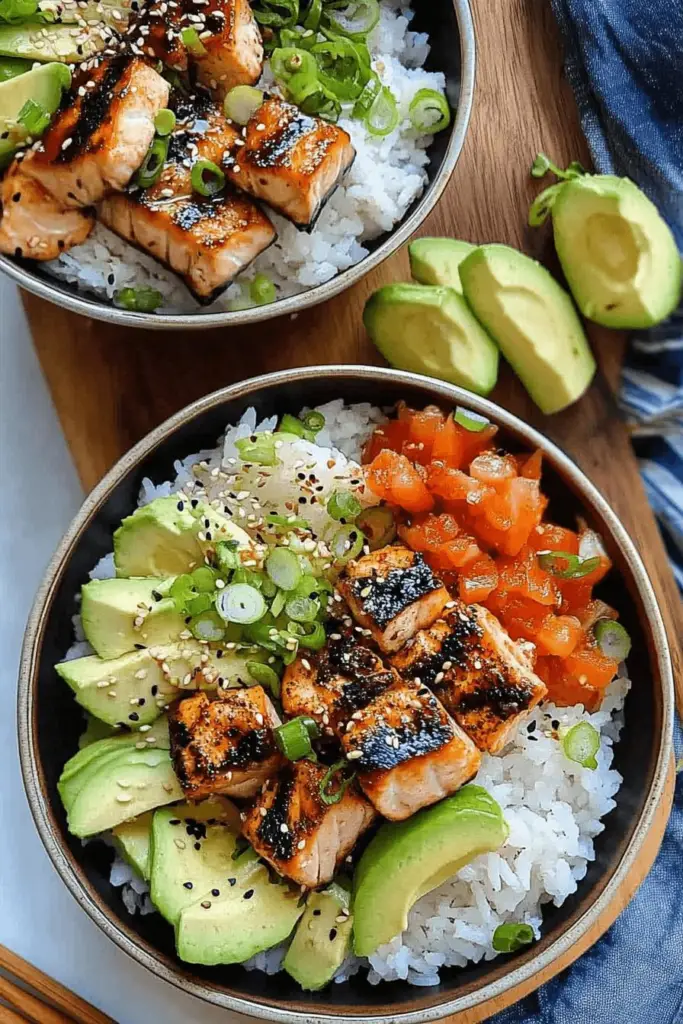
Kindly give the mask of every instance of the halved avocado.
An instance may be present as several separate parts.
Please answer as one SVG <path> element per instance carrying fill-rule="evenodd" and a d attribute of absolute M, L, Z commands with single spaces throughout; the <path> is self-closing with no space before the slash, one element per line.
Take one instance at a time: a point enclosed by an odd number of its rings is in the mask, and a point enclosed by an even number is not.
<path fill-rule="evenodd" d="M 44 111 L 46 115 L 51 115 L 59 108 L 64 90 L 69 88 L 71 77 L 69 69 L 62 63 L 50 63 L 0 82 L 0 166 L 8 163 L 17 148 L 25 142 L 30 134 L 26 126 L 20 119 L 30 102 L 36 105 L 38 111 Z M 0 28 L 0 39 L 4 29 Z M 46 123 L 38 134 L 46 127 Z"/>
<path fill-rule="evenodd" d="M 458 269 L 461 262 L 475 250 L 476 246 L 471 243 L 447 237 L 427 237 L 418 239 L 408 244 L 408 251 L 412 276 L 417 283 L 453 287 L 460 295 L 463 291 Z"/>
<path fill-rule="evenodd" d="M 370 337 L 392 366 L 438 378 L 463 387 L 478 394 L 485 395 L 491 391 L 497 381 L 499 354 L 496 345 L 477 320 L 461 295 L 454 288 L 413 284 L 395 284 L 382 287 L 370 296 L 365 306 L 363 320 Z"/>
<path fill-rule="evenodd" d="M 82 599 L 81 612 L 83 628 L 86 638 L 99 656 L 105 659 L 117 658 L 141 645 L 148 647 L 174 642 L 185 628 L 184 616 L 177 610 L 174 600 L 167 596 L 174 577 L 164 579 L 148 578 L 127 578 L 93 579 L 81 588 Z"/>

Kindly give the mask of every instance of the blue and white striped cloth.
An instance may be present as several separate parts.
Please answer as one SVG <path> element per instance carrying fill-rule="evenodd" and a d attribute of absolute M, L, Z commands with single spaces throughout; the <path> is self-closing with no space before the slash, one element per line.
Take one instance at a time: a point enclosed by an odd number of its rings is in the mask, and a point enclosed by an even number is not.
<path fill-rule="evenodd" d="M 630 177 L 650 196 L 674 231 L 679 247 L 683 251 L 683 0 L 550 0 L 565 43 L 566 71 L 573 88 L 596 169 Z M 683 1024 L 683 774 L 678 773 L 674 806 L 657 862 L 634 899 L 602 939 L 572 967 L 522 1001 L 490 1019 L 490 1024 Z M 647 492 L 659 521 L 679 585 L 683 591 L 683 306 L 669 322 L 632 338 L 623 377 L 620 403 L 633 432 L 633 439 Z M 679 720 L 675 728 L 676 758 L 683 756 L 683 731 Z"/>

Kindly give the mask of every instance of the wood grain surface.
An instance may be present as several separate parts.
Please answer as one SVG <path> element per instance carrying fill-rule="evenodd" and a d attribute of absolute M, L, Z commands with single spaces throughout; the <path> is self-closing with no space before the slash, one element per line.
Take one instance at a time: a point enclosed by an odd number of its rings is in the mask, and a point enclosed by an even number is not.
<path fill-rule="evenodd" d="M 409 278 L 406 253 L 397 253 L 353 289 L 297 317 L 239 329 L 161 334 L 124 329 L 81 318 L 26 294 L 24 298 L 37 350 L 83 484 L 90 489 L 124 451 L 162 420 L 192 400 L 236 380 L 280 368 L 334 362 L 378 363 L 380 358 L 364 334 L 360 315 L 366 296 L 381 283 Z M 526 210 L 540 186 L 527 173 L 536 151 L 543 150 L 563 166 L 572 159 L 590 162 L 571 91 L 563 77 L 561 48 L 547 0 L 473 0 L 478 42 L 477 80 L 472 121 L 461 158 L 442 200 L 419 234 L 446 234 L 481 243 L 495 241 L 516 245 L 555 268 L 549 231 L 526 228 Z M 590 335 L 602 369 L 582 401 L 555 417 L 543 417 L 506 367 L 492 397 L 543 431 L 575 459 L 620 516 L 645 561 L 665 615 L 679 688 L 679 707 L 683 709 L 683 663 L 678 639 L 683 633 L 681 605 L 655 521 L 649 510 L 625 427 L 618 415 L 614 399 L 624 341 L 617 333 L 591 328 Z M 671 804 L 672 782 L 641 860 L 616 901 L 566 962 L 578 955 L 604 931 L 624 907 L 654 860 Z M 474 1024 L 525 993 L 519 989 L 508 998 L 458 1017 L 458 1024 Z M 547 978 L 537 976 L 529 988 Z"/>

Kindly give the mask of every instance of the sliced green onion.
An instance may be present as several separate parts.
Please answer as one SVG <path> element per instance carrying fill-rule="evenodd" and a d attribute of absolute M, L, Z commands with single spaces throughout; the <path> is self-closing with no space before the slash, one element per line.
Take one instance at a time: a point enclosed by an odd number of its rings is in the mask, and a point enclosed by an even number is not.
<path fill-rule="evenodd" d="M 560 551 L 542 551 L 537 554 L 538 563 L 541 568 L 555 576 L 562 579 L 579 579 L 589 574 L 599 567 L 601 559 L 597 556 L 584 559 L 577 555 Z"/>
<path fill-rule="evenodd" d="M 317 67 L 315 59 L 307 50 L 295 47 L 275 48 L 270 59 L 270 65 L 273 76 L 279 84 L 286 86 L 295 75 L 304 74 L 310 79 L 315 79 L 317 75 Z"/>
<path fill-rule="evenodd" d="M 296 529 L 309 529 L 309 524 L 305 519 L 295 516 L 286 516 L 275 513 L 270 513 L 266 515 L 266 522 L 270 525 L 278 526 L 285 530 L 290 531 Z"/>
<path fill-rule="evenodd" d="M 299 0 L 260 0 L 260 9 L 254 10 L 254 16 L 259 24 L 279 28 L 292 26 L 296 24 L 299 19 Z"/>
<path fill-rule="evenodd" d="M 168 108 L 164 108 L 157 113 L 154 120 L 155 131 L 158 135 L 163 137 L 171 134 L 175 128 L 176 122 L 176 116 L 174 112 Z"/>
<path fill-rule="evenodd" d="M 136 173 L 135 182 L 138 186 L 144 189 L 150 188 L 160 177 L 167 157 L 169 143 L 167 138 L 155 136 L 142 164 Z"/>
<path fill-rule="evenodd" d="M 316 31 L 320 23 L 322 12 L 322 0 L 310 0 L 310 1 L 302 22 L 304 29 Z"/>
<path fill-rule="evenodd" d="M 214 570 L 206 566 L 200 566 L 192 571 L 191 576 L 194 588 L 200 593 L 213 593 L 216 589 L 216 581 L 217 575 Z"/>
<path fill-rule="evenodd" d="M 181 574 L 175 578 L 170 588 L 169 593 L 179 607 L 184 607 L 184 603 L 191 596 L 194 591 L 193 581 L 191 575 L 187 574 Z"/>
<path fill-rule="evenodd" d="M 288 591 L 294 590 L 300 581 L 302 574 L 298 558 L 293 552 L 284 547 L 274 548 L 266 560 L 265 565 L 266 572 L 271 579 L 281 590 Z"/>
<path fill-rule="evenodd" d="M 305 414 L 303 418 L 303 424 L 305 429 L 315 434 L 321 431 L 325 425 L 325 418 L 323 414 L 316 410 L 312 410 Z"/>
<path fill-rule="evenodd" d="M 206 54 L 206 48 L 201 40 L 198 31 L 194 28 L 188 27 L 181 30 L 181 40 L 187 50 L 195 56 L 202 56 Z"/>
<path fill-rule="evenodd" d="M 365 537 L 359 528 L 354 525 L 348 524 L 343 526 L 335 533 L 330 544 L 331 551 L 336 561 L 346 562 L 355 558 L 359 555 L 365 542 Z"/>
<path fill-rule="evenodd" d="M 249 624 L 258 621 L 267 611 L 265 600 L 258 589 L 245 583 L 233 583 L 220 592 L 216 600 L 216 607 L 219 614 L 225 621 L 243 624 Z"/>
<path fill-rule="evenodd" d="M 598 765 L 595 756 L 600 747 L 600 734 L 590 722 L 583 721 L 578 723 L 568 730 L 562 740 L 562 745 L 565 756 L 570 760 L 592 770 L 596 769 Z"/>
<path fill-rule="evenodd" d="M 399 121 L 399 115 L 395 97 L 388 87 L 383 86 L 378 93 L 373 104 L 368 113 L 366 120 L 366 126 L 371 135 L 381 137 L 388 135 L 395 129 Z"/>
<path fill-rule="evenodd" d="M 366 509 L 357 517 L 355 525 L 361 529 L 371 551 L 375 551 L 385 546 L 395 539 L 397 531 L 393 513 L 389 507 L 381 505 Z"/>
<path fill-rule="evenodd" d="M 231 89 L 225 97 L 223 107 L 226 117 L 237 124 L 245 126 L 264 101 L 264 93 L 250 85 L 238 85 Z"/>
<path fill-rule="evenodd" d="M 249 288 L 250 296 L 257 305 L 262 305 L 269 304 L 276 301 L 277 295 L 275 284 L 265 273 L 257 273 L 250 283 Z"/>
<path fill-rule="evenodd" d="M 287 630 L 297 637 L 300 646 L 304 647 L 310 650 L 319 650 L 324 648 L 327 638 L 325 629 L 321 622 L 312 622 L 302 623 L 294 621 L 289 623 Z"/>
<path fill-rule="evenodd" d="M 322 594 L 331 594 L 335 591 L 332 585 L 325 577 L 316 577 L 311 574 L 305 574 L 296 589 L 296 596 L 315 598 Z"/>
<path fill-rule="evenodd" d="M 332 123 L 337 121 L 341 113 L 341 103 L 333 93 L 329 90 L 316 77 L 310 77 L 305 73 L 293 75 L 287 86 L 288 96 L 291 102 L 298 106 L 303 113 L 318 116 Z"/>
<path fill-rule="evenodd" d="M 364 86 L 354 105 L 352 113 L 354 119 L 365 120 L 375 101 L 382 87 L 381 81 L 378 75 L 373 71 Z"/>
<path fill-rule="evenodd" d="M 246 584 L 260 591 L 262 586 L 263 579 L 263 575 L 248 568 L 240 564 L 233 574 L 233 583 Z"/>
<path fill-rule="evenodd" d="M 235 445 L 243 462 L 267 466 L 276 466 L 279 462 L 276 453 L 274 437 L 271 432 L 263 432 L 246 438 L 242 438 L 235 441 Z"/>
<path fill-rule="evenodd" d="M 344 520 L 349 521 L 355 520 L 362 510 L 362 505 L 354 494 L 347 491 L 335 490 L 328 500 L 326 508 L 330 517 L 338 521 Z"/>
<path fill-rule="evenodd" d="M 205 159 L 199 159 L 193 165 L 191 171 L 191 183 L 194 190 L 205 197 L 210 197 L 216 194 L 222 190 L 225 184 L 225 175 L 221 168 L 212 161 Z"/>
<path fill-rule="evenodd" d="M 534 160 L 530 172 L 533 177 L 540 178 L 550 171 L 556 175 L 560 180 L 567 180 L 585 175 L 586 171 L 578 161 L 572 161 L 566 170 L 563 170 L 555 164 L 543 153 L 539 153 Z"/>
<path fill-rule="evenodd" d="M 473 432 L 480 432 L 491 423 L 486 417 L 458 406 L 454 411 L 453 415 L 454 421 L 467 430 Z"/>
<path fill-rule="evenodd" d="M 51 120 L 51 115 L 43 105 L 31 99 L 27 99 L 21 108 L 17 116 L 18 121 L 25 129 L 29 136 L 36 137 L 42 134 L 49 124 Z"/>
<path fill-rule="evenodd" d="M 246 667 L 252 678 L 262 685 L 267 687 L 276 698 L 280 696 L 281 688 L 280 678 L 273 668 L 266 664 L 255 661 L 246 661 Z"/>
<path fill-rule="evenodd" d="M 235 542 L 225 541 L 221 541 L 216 544 L 215 551 L 215 558 L 217 567 L 223 574 L 228 575 L 240 565 L 239 557 L 236 552 L 234 545 Z"/>
<path fill-rule="evenodd" d="M 350 39 L 339 38 L 318 43 L 311 48 L 311 54 L 316 58 L 318 79 L 338 100 L 347 101 L 358 99 L 369 76 L 356 46 Z"/>
<path fill-rule="evenodd" d="M 194 617 L 188 625 L 189 630 L 196 639 L 212 642 L 218 642 L 225 638 L 225 624 L 217 614 L 216 612 L 207 611 Z"/>
<path fill-rule="evenodd" d="M 300 419 L 286 412 L 282 417 L 279 425 L 277 429 L 278 432 L 291 434 L 300 437 L 304 437 L 306 428 Z"/>
<path fill-rule="evenodd" d="M 320 782 L 319 789 L 319 794 L 323 803 L 327 805 L 332 805 L 340 802 L 349 786 L 353 781 L 355 777 L 355 773 L 345 775 L 348 768 L 348 761 L 344 759 L 337 762 L 330 767 Z M 330 793 L 330 786 L 334 783 L 336 787 Z"/>
<path fill-rule="evenodd" d="M 213 607 L 214 599 L 211 594 L 204 593 L 191 595 L 185 602 L 185 614 L 195 617 L 208 611 Z"/>
<path fill-rule="evenodd" d="M 283 590 L 277 590 L 272 602 L 270 610 L 272 615 L 276 618 L 278 617 L 285 607 L 287 600 L 287 593 Z"/>
<path fill-rule="evenodd" d="M 594 625 L 594 636 L 602 653 L 609 658 L 622 661 L 628 657 L 631 649 L 631 639 L 626 629 L 619 623 L 613 620 L 601 619 Z"/>
<path fill-rule="evenodd" d="M 326 20 L 333 29 L 343 35 L 361 39 L 365 39 L 369 33 L 376 25 L 379 20 L 380 12 L 378 0 L 350 0 L 341 10 L 328 7 L 326 14 Z"/>
<path fill-rule="evenodd" d="M 266 576 L 264 576 L 260 589 L 265 598 L 272 599 L 278 594 L 278 590 L 275 584 Z"/>
<path fill-rule="evenodd" d="M 493 948 L 498 952 L 514 952 L 527 945 L 534 941 L 534 934 L 533 929 L 529 924 L 513 923 L 506 923 L 500 925 L 495 929 L 492 940 Z"/>
<path fill-rule="evenodd" d="M 163 302 L 163 297 L 161 293 L 154 289 L 147 287 L 137 288 L 127 287 L 116 292 L 115 299 L 118 305 L 130 311 L 147 313 L 156 310 Z"/>
<path fill-rule="evenodd" d="M 544 223 L 551 212 L 553 206 L 560 192 L 564 186 L 564 182 L 558 182 L 542 191 L 533 201 L 530 207 L 528 217 L 528 224 L 533 227 L 540 226 Z"/>
<path fill-rule="evenodd" d="M 288 760 L 295 761 L 308 756 L 312 753 L 311 735 L 307 726 L 305 717 L 299 717 L 290 720 L 274 729 L 274 735 L 277 746 Z"/>
<path fill-rule="evenodd" d="M 417 91 L 410 104 L 408 114 L 413 127 L 419 132 L 426 134 L 434 134 L 448 127 L 452 118 L 446 98 L 436 90 L 425 88 Z"/>
<path fill-rule="evenodd" d="M 288 600 L 284 608 L 285 613 L 289 619 L 293 620 L 299 623 L 309 623 L 314 622 L 317 618 L 320 606 L 318 602 L 307 597 L 296 596 Z"/>

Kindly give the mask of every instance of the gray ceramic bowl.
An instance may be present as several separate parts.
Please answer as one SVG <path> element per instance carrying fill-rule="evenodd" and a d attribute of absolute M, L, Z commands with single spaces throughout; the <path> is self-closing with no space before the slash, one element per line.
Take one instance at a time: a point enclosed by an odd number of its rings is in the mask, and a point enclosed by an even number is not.
<path fill-rule="evenodd" d="M 20 754 L 25 787 L 39 834 L 58 872 L 85 911 L 126 952 L 157 975 L 210 1002 L 268 1020 L 306 1024 L 323 1021 L 419 1023 L 476 1006 L 521 984 L 551 965 L 587 932 L 609 905 L 639 854 L 662 794 L 672 753 L 673 683 L 667 642 L 660 614 L 642 562 L 620 522 L 590 482 L 559 448 L 509 412 L 455 387 L 411 374 L 375 367 L 329 366 L 287 370 L 233 385 L 194 403 L 157 428 L 123 457 L 85 501 L 54 556 L 39 591 L 27 626 L 20 673 L 18 707 Z M 159 915 L 129 917 L 108 878 L 109 851 L 100 843 L 86 845 L 69 835 L 56 786 L 62 766 L 76 748 L 83 716 L 52 668 L 71 644 L 73 599 L 89 570 L 111 547 L 112 530 L 134 509 L 143 476 L 161 481 L 173 476 L 173 460 L 214 445 L 219 434 L 251 404 L 262 416 L 322 403 L 336 397 L 388 406 L 402 398 L 415 406 L 461 404 L 489 417 L 500 426 L 502 444 L 513 450 L 539 448 L 544 452 L 544 490 L 550 498 L 550 517 L 571 526 L 579 513 L 602 535 L 615 567 L 600 589 L 604 598 L 618 608 L 634 642 L 629 666 L 634 685 L 627 701 L 625 729 L 615 752 L 615 766 L 625 778 L 615 808 L 605 819 L 605 830 L 595 841 L 596 856 L 578 890 L 561 908 L 547 908 L 541 941 L 516 954 L 466 968 L 444 970 L 439 987 L 417 988 L 398 982 L 371 987 L 362 975 L 314 994 L 302 993 L 285 973 L 270 977 L 238 967 L 192 969 L 175 957 L 172 930 Z"/>
<path fill-rule="evenodd" d="M 447 94 L 453 113 L 451 127 L 436 136 L 429 150 L 428 184 L 424 192 L 411 206 L 402 220 L 393 230 L 366 244 L 370 252 L 361 262 L 340 273 L 328 282 L 302 293 L 271 304 L 242 311 L 186 314 L 154 314 L 132 313 L 101 300 L 79 293 L 74 286 L 49 276 L 38 263 L 0 255 L 0 268 L 25 289 L 60 306 L 88 317 L 122 325 L 158 330 L 189 328 L 198 329 L 242 325 L 298 312 L 329 299 L 357 282 L 399 248 L 421 225 L 440 197 L 454 169 L 463 145 L 471 111 L 475 72 L 475 46 L 473 22 L 468 0 L 414 0 L 415 17 L 413 27 L 430 35 L 431 50 L 426 67 L 445 73 Z"/>

